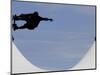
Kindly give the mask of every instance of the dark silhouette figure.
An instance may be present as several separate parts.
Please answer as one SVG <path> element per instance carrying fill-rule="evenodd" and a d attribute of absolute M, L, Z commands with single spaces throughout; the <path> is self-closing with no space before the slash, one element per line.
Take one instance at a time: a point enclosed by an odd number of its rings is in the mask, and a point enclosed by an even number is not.
<path fill-rule="evenodd" d="M 40 16 L 39 16 L 38 12 L 33 12 L 35 13 L 27 14 L 22 14 L 18 16 L 14 15 L 13 18 L 14 21 L 13 27 L 14 31 L 18 29 L 26 29 L 26 28 L 30 30 L 34 30 L 34 28 L 38 27 L 38 26 L 41 20 L 42 21 L 53 21 L 53 19 L 45 18 L 44 18 Z M 22 26 L 18 27 L 16 23 L 15 22 L 15 21 L 19 21 L 17 20 L 23 20 L 27 22 Z"/>

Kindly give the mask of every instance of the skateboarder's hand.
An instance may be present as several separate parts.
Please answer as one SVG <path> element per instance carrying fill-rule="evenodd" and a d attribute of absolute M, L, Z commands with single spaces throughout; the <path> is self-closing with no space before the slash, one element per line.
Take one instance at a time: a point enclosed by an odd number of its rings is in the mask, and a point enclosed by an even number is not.
<path fill-rule="evenodd" d="M 53 19 L 50 19 L 50 21 L 53 21 Z"/>

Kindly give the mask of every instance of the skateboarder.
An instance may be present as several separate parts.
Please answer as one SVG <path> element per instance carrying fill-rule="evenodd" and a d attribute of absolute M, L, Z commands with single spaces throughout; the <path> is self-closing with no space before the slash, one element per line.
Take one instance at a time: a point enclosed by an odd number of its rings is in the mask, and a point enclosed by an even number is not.
<path fill-rule="evenodd" d="M 47 18 L 46 18 L 39 16 L 39 14 L 36 10 L 34 13 L 28 14 L 22 14 L 18 16 L 14 15 L 13 18 L 14 21 L 13 28 L 14 31 L 18 29 L 25 29 L 34 30 L 37 26 L 38 28 L 38 26 L 41 20 L 42 21 L 53 21 L 53 19 Z M 16 23 L 14 22 L 19 20 L 26 21 L 26 23 L 22 26 L 18 27 Z"/>

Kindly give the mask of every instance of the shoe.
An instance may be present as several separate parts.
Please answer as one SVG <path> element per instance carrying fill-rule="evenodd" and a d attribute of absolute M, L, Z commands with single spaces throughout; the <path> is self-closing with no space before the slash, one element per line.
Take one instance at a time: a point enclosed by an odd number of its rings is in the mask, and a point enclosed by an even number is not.
<path fill-rule="evenodd" d="M 17 25 L 15 24 L 13 24 L 13 30 L 16 31 L 14 30 L 18 29 Z"/>

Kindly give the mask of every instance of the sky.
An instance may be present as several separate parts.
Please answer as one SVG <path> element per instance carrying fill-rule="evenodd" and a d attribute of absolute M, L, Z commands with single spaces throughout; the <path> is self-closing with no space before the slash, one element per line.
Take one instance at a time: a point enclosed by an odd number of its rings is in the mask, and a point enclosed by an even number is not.
<path fill-rule="evenodd" d="M 46 17 L 54 19 L 53 20 L 52 22 L 48 21 L 41 21 L 36 29 L 32 30 L 25 29 L 21 30 L 12 31 L 12 33 L 15 39 L 14 42 L 17 47 L 24 57 L 32 64 L 42 69 L 51 70 L 66 70 L 73 67 L 74 66 L 78 63 L 80 62 L 80 61 L 85 55 L 88 51 L 89 49 L 92 45 L 94 41 L 95 37 L 95 7 L 93 6 L 74 5 L 64 4 L 50 4 L 44 3 L 26 2 L 19 2 L 13 1 L 12 4 L 12 15 L 16 15 L 32 13 L 36 11 L 38 11 L 40 16 L 42 17 Z M 18 26 L 21 26 L 27 22 L 24 21 L 18 21 L 16 22 Z"/>

